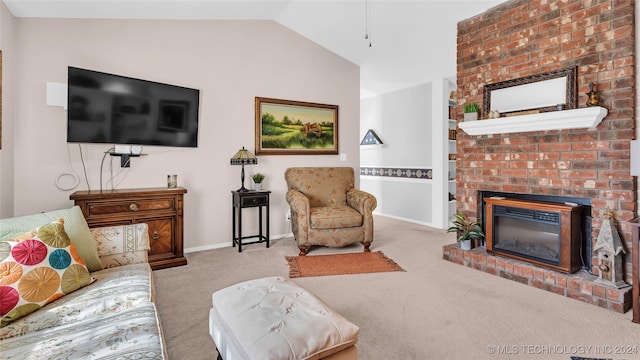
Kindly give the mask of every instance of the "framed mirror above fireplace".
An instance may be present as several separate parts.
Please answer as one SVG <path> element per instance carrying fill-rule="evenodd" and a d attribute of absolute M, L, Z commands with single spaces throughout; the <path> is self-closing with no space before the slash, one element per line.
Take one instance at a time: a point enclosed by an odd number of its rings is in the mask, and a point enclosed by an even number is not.
<path fill-rule="evenodd" d="M 532 75 L 491 84 L 484 85 L 483 96 L 483 114 L 488 114 L 493 110 L 499 111 L 502 116 L 508 116 L 523 113 L 544 112 L 573 109 L 577 108 L 577 67 L 564 69 Z"/>

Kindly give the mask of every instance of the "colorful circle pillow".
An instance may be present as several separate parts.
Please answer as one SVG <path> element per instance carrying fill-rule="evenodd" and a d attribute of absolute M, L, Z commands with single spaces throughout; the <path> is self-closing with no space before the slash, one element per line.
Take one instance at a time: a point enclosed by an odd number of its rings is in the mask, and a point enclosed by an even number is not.
<path fill-rule="evenodd" d="M 64 229 L 64 221 L 61 219 L 12 239 L 8 241 L 0 242 L 0 327 L 4 327 L 11 322 L 37 310 L 48 303 L 91 283 L 95 280 L 90 274 L 83 260 L 77 253 L 75 248 Z"/>

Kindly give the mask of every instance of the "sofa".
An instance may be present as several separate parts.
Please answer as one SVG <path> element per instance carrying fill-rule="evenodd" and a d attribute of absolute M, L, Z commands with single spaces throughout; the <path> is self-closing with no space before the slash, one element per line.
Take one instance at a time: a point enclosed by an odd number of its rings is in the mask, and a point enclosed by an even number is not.
<path fill-rule="evenodd" d="M 365 253 L 370 251 L 370 246 L 373 240 L 374 228 L 372 211 L 376 208 L 377 202 L 374 196 L 364 191 L 354 188 L 354 170 L 350 167 L 295 167 L 285 170 L 285 178 L 288 188 L 286 198 L 291 210 L 292 231 L 296 242 L 300 251 L 298 256 L 305 256 L 310 247 L 316 245 L 332 247 L 341 247 L 358 242 L 363 244 Z"/>
<path fill-rule="evenodd" d="M 143 223 L 109 227 L 89 228 L 79 207 L 0 220 L 0 359 L 167 359 L 161 326 L 155 305 L 152 271 L 147 259 L 149 244 L 148 226 Z M 60 277 L 60 286 L 54 295 L 41 295 L 29 288 L 29 276 L 34 273 L 53 274 L 58 268 L 69 266 Z M 39 260 L 31 261 L 45 245 L 51 247 L 45 261 L 32 265 Z M 18 271 L 16 262 L 26 263 L 22 271 Z M 67 276 L 72 266 L 75 270 L 74 276 Z M 61 256 L 66 248 L 71 258 Z M 8 296 L 19 292 L 19 298 Z M 35 268 L 46 262 L 44 268 Z"/>

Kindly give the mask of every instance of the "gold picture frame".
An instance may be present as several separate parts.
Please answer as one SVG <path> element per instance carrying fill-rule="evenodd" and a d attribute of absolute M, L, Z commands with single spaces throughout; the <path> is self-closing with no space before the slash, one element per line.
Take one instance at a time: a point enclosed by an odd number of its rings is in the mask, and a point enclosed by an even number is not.
<path fill-rule="evenodd" d="M 286 100 L 256 97 L 255 102 L 255 155 L 317 155 L 338 154 L 338 105 L 333 105 Z"/>

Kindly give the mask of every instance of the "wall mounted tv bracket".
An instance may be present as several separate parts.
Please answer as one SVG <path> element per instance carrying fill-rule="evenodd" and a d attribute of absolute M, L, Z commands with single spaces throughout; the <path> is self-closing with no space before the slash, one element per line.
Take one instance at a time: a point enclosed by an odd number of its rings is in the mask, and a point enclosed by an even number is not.
<path fill-rule="evenodd" d="M 148 155 L 142 153 L 142 146 L 136 145 L 130 146 L 132 145 L 126 145 L 122 146 L 120 145 L 116 145 L 114 150 L 108 152 L 110 156 L 119 156 L 121 160 L 121 167 L 126 168 L 130 167 L 130 157 L 138 157 Z"/>

